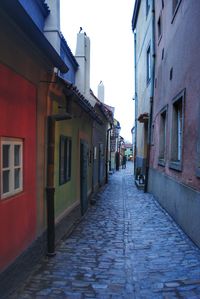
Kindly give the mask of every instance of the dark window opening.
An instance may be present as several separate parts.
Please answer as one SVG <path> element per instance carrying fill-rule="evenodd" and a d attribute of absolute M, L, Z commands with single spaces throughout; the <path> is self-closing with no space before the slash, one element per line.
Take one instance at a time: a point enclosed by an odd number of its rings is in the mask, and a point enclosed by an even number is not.
<path fill-rule="evenodd" d="M 164 47 L 162 50 L 162 61 L 164 58 Z"/>
<path fill-rule="evenodd" d="M 157 23 L 158 36 L 158 40 L 159 42 L 162 36 L 162 25 L 161 16 L 160 16 Z"/>
<path fill-rule="evenodd" d="M 71 147 L 72 145 L 71 138 L 64 136 L 61 135 L 60 138 L 60 160 L 59 175 L 59 179 L 60 185 L 63 184 L 71 179 Z"/>
<path fill-rule="evenodd" d="M 150 45 L 147 50 L 147 85 L 151 79 L 151 52 Z"/>
<path fill-rule="evenodd" d="M 171 68 L 170 71 L 170 80 L 172 80 L 173 76 L 173 68 Z"/>

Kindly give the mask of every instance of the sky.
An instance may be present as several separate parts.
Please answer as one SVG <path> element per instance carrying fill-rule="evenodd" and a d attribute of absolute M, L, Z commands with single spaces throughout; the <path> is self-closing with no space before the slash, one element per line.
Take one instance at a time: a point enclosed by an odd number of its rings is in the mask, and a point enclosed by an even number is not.
<path fill-rule="evenodd" d="M 135 0 L 76 0 L 70 1 L 64 0 L 60 0 L 61 26 L 61 30 L 73 54 L 75 54 L 77 34 L 81 26 L 90 39 L 90 86 L 96 96 L 97 94 L 97 88 L 100 81 L 103 82 L 105 89 L 105 104 L 115 107 L 115 112 L 114 117 L 120 122 L 121 128 L 120 135 L 127 141 L 132 141 L 131 130 L 134 124 L 134 103 L 133 99 L 134 95 L 134 38 L 131 26 L 131 22 Z"/>

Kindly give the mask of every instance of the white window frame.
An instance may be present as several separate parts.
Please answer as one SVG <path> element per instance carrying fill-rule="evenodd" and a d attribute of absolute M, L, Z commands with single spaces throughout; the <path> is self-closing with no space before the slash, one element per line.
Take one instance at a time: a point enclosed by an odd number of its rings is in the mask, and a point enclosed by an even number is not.
<path fill-rule="evenodd" d="M 23 191 L 23 139 L 5 138 L 1 137 L 1 160 L 0 167 L 1 187 L 1 199 L 4 199 L 12 196 L 19 193 L 19 192 Z M 9 163 L 8 167 L 3 167 L 3 146 L 5 145 L 9 145 L 10 147 L 8 158 L 9 159 Z M 3 192 L 3 172 L 6 172 L 4 171 L 9 171 L 9 188 L 8 192 Z M 19 159 L 19 164 L 15 166 L 15 145 L 16 145 L 20 146 Z M 19 187 L 15 189 L 15 172 L 18 168 L 20 170 L 19 181 Z"/>
<path fill-rule="evenodd" d="M 165 166 L 166 158 L 166 148 L 167 130 L 167 111 L 168 107 L 167 106 L 163 108 L 160 113 L 160 130 L 159 147 L 159 155 L 158 164 L 164 166 Z"/>
<path fill-rule="evenodd" d="M 184 126 L 184 116 L 185 96 L 185 89 L 182 91 L 173 99 L 172 104 L 172 115 L 171 144 L 171 160 L 169 166 L 171 168 L 180 171 L 182 171 L 183 149 L 183 144 L 184 140 L 183 136 Z"/>

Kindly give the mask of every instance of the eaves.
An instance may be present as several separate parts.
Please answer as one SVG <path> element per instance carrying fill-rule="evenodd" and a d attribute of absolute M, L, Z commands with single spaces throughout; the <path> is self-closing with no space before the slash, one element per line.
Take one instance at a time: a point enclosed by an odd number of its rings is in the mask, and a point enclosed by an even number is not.
<path fill-rule="evenodd" d="M 18 1 L 6 0 L 1 0 L 0 3 L 0 9 L 4 11 L 28 37 L 44 54 L 51 62 L 53 66 L 59 69 L 62 73 L 66 73 L 69 69 L 60 56 L 44 35 L 37 26 L 31 18 L 23 7 Z"/>
<path fill-rule="evenodd" d="M 96 121 L 100 124 L 102 125 L 103 123 L 101 119 L 98 115 L 94 108 L 93 108 L 89 102 L 81 93 L 76 86 L 60 77 L 57 77 L 58 81 L 60 81 L 64 86 L 65 87 L 64 92 L 67 96 L 73 96 L 74 101 L 87 113 Z"/>

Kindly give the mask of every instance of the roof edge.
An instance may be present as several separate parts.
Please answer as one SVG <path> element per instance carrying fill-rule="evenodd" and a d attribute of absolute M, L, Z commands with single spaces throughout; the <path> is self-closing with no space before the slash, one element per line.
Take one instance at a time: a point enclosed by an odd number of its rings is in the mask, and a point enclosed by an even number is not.
<path fill-rule="evenodd" d="M 76 86 L 72 83 L 71 83 L 64 79 L 59 76 L 57 77 L 60 82 L 64 84 L 67 89 L 73 93 L 76 99 L 76 103 L 83 108 L 83 110 L 87 113 L 96 121 L 100 124 L 102 125 L 103 122 L 102 121 L 94 109 L 89 102 L 81 93 Z"/>
<path fill-rule="evenodd" d="M 21 4 L 17 1 L 13 1 L 1 0 L 0 3 L 0 7 L 19 27 L 38 48 L 46 55 L 53 66 L 58 68 L 62 73 L 66 73 L 69 69 L 68 67 L 57 52 L 37 26 Z"/>

